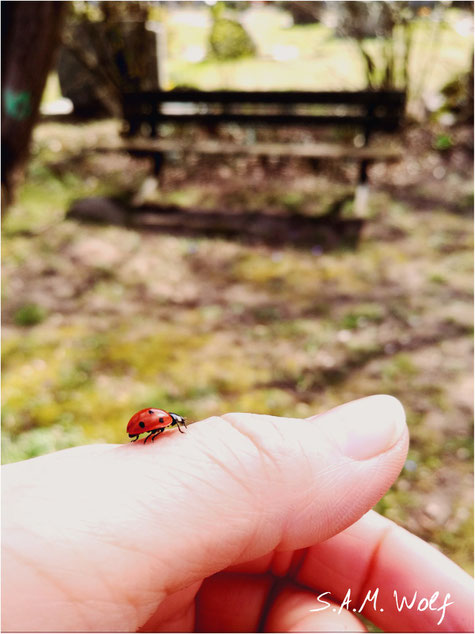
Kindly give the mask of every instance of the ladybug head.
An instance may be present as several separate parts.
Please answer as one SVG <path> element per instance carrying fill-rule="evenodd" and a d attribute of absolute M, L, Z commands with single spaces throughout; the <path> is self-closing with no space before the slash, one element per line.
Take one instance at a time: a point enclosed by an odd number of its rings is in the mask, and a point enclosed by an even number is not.
<path fill-rule="evenodd" d="M 169 413 L 171 417 L 173 422 L 171 423 L 172 425 L 180 427 L 180 425 L 184 425 L 186 428 L 186 421 L 185 417 L 184 417 L 172 412 Z"/>

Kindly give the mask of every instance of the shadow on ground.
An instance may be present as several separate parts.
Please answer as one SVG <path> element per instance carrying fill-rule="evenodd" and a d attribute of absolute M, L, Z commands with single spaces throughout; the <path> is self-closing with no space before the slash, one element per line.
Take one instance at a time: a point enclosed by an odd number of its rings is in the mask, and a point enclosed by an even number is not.
<path fill-rule="evenodd" d="M 146 204 L 134 207 L 128 207 L 121 202 L 110 198 L 98 198 L 85 198 L 74 202 L 68 212 L 68 217 L 86 223 L 98 223 L 125 226 L 139 230 L 190 237 L 219 237 L 238 240 L 243 243 L 305 247 L 320 246 L 327 250 L 343 246 L 353 248 L 357 246 L 364 223 L 363 219 L 349 219 L 341 217 L 340 212 L 349 197 L 345 197 L 333 204 L 324 216 L 311 217 L 289 212 L 278 214 L 271 212 L 231 212 L 218 210 L 186 209 L 171 205 L 166 206 Z"/>

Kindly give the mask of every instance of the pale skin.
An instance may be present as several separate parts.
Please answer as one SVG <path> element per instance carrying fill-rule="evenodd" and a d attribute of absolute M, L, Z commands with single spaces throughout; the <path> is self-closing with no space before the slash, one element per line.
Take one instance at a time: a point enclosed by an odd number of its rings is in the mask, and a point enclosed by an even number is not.
<path fill-rule="evenodd" d="M 304 420 L 245 414 L 228 414 L 191 425 L 186 436 L 170 430 L 153 442 L 86 446 L 3 467 L 3 550 L 2 631 L 366 631 L 353 608 L 359 608 L 368 590 L 380 589 L 377 607 L 368 602 L 362 613 L 385 631 L 473 632 L 472 578 L 431 546 L 370 510 L 396 479 L 405 461 L 409 437 L 401 404 L 389 396 L 375 396 L 350 403 L 319 416 Z M 414 592 L 428 598 L 439 591 L 438 599 L 426 611 L 395 609 L 393 590 L 412 598 Z M 311 611 L 325 605 L 316 600 L 323 591 L 332 602 L 327 610 Z M 337 609 L 350 589 L 352 602 L 347 611 Z M 440 626 L 441 607 L 447 592 L 451 596 Z"/>

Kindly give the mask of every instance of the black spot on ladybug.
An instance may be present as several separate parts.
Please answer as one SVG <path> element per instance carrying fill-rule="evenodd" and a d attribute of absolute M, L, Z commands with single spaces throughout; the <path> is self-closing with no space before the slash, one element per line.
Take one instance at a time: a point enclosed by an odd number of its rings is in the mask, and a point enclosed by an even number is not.
<path fill-rule="evenodd" d="M 140 421 L 139 424 L 140 427 L 143 428 L 145 427 L 145 423 L 142 421 Z"/>
<path fill-rule="evenodd" d="M 159 420 L 160 423 L 163 423 L 164 421 L 163 417 L 160 417 Z"/>
<path fill-rule="evenodd" d="M 149 414 L 153 414 L 155 412 L 151 409 L 149 410 L 148 411 Z"/>

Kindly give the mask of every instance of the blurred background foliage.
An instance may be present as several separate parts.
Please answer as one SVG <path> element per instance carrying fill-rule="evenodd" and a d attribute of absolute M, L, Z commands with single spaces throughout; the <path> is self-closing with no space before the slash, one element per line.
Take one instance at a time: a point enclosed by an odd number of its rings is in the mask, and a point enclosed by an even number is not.
<path fill-rule="evenodd" d="M 3 462 L 10 462 L 89 442 L 125 442 L 125 426 L 132 412 L 154 404 L 197 420 L 227 411 L 250 411 L 303 418 L 358 397 L 381 392 L 398 396 L 406 408 L 411 435 L 411 451 L 401 476 L 376 509 L 437 546 L 470 572 L 473 567 L 472 437 L 473 393 L 472 387 L 473 21 L 471 3 L 342 2 L 204 3 L 70 3 L 58 66 L 49 77 L 25 179 L 3 224 Z M 283 245 L 152 232 L 112 224 L 88 225 L 66 216 L 75 199 L 106 197 L 129 204 L 150 174 L 148 161 L 119 153 L 99 154 L 90 150 L 119 134 L 122 91 L 155 85 L 171 89 L 179 87 L 258 89 L 360 90 L 368 86 L 395 86 L 409 90 L 408 123 L 401 136 L 405 157 L 395 165 L 376 164 L 372 168 L 369 214 L 358 248 L 296 247 L 290 235 Z M 277 214 L 321 215 L 354 190 L 355 166 L 318 164 L 318 170 L 300 158 L 263 163 L 255 158 L 200 159 L 172 156 L 151 199 L 158 203 L 206 209 L 264 210 Z M 48 113 L 69 94 L 78 118 L 65 121 Z M 65 54 L 83 69 L 78 86 L 64 86 Z M 88 84 L 90 102 L 75 101 Z M 152 34 L 146 49 L 157 53 L 144 56 L 142 43 Z"/>
<path fill-rule="evenodd" d="M 238 20 L 227 17 L 224 17 L 225 6 L 223 2 L 218 2 L 211 6 L 212 24 L 211 30 L 209 34 L 209 57 L 221 61 L 231 60 L 246 57 L 254 56 L 256 52 L 256 48 L 254 43 L 243 26 Z"/>
<path fill-rule="evenodd" d="M 116 116 L 121 114 L 121 93 L 126 90 L 153 89 L 157 83 L 157 63 L 160 86 L 169 89 L 186 86 L 207 90 L 223 88 L 249 90 L 281 89 L 358 90 L 367 87 L 401 88 L 408 91 L 409 111 L 419 117 L 435 106 L 429 99 L 445 94 L 440 90 L 458 79 L 462 82 L 462 92 L 474 94 L 468 71 L 473 53 L 471 38 L 472 3 L 454 2 L 212 2 L 96 2 L 70 2 L 59 63 L 60 82 L 63 95 L 72 90 L 70 82 L 101 103 L 106 112 Z M 49 98 L 58 98 L 57 86 L 51 76 Z M 78 108 L 79 93 L 73 100 Z"/>

